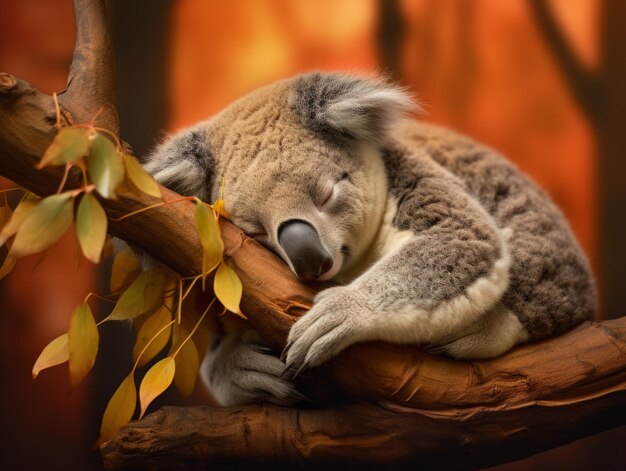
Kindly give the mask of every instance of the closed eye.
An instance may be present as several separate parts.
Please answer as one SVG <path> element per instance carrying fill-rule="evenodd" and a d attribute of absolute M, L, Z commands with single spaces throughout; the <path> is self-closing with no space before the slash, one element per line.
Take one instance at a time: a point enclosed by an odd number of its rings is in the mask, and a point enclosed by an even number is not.
<path fill-rule="evenodd" d="M 334 189 L 334 187 L 333 187 L 325 194 L 321 200 L 322 201 L 319 205 L 320 210 L 321 209 L 329 202 L 333 195 Z"/>
<path fill-rule="evenodd" d="M 268 235 L 266 231 L 262 230 L 263 231 L 251 232 L 247 232 L 246 235 L 248 235 L 250 237 L 254 238 L 267 236 Z"/>
<path fill-rule="evenodd" d="M 348 172 L 343 172 L 340 177 L 340 179 L 336 182 L 334 186 L 327 191 L 320 200 L 322 202 L 317 206 L 322 209 L 329 203 L 332 198 L 336 188 L 338 184 L 345 180 L 349 180 L 350 176 Z"/>

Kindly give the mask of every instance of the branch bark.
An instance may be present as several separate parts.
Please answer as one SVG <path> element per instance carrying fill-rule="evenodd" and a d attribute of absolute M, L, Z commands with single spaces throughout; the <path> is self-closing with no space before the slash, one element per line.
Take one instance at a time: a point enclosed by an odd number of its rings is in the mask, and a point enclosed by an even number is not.
<path fill-rule="evenodd" d="M 261 406 L 220 409 L 203 407 L 183 409 L 167 408 L 131 425 L 101 450 L 107 468 L 206 466 L 211 463 L 245 466 L 260 461 L 280 467 L 350 464 L 397 467 L 413 462 L 460 467 L 483 466 L 519 458 L 625 422 L 624 402 L 626 387 L 626 319 L 596 324 L 588 324 L 560 338 L 522 347 L 500 358 L 483 362 L 460 362 L 428 355 L 417 348 L 376 343 L 353 346 L 327 365 L 310 372 L 299 386 L 318 404 L 327 404 L 325 410 L 300 410 Z M 280 260 L 224 220 L 221 225 L 228 261 L 237 269 L 244 286 L 243 310 L 266 341 L 281 350 L 291 324 L 310 307 L 312 297 L 321 286 L 302 285 Z M 59 169 L 36 170 L 34 166 L 55 134 L 55 111 L 53 99 L 7 73 L 0 76 L 0 174 L 42 196 L 54 192 L 61 177 Z M 136 244 L 184 276 L 201 272 L 200 243 L 194 228 L 192 203 L 184 202 L 162 206 L 120 221 L 119 217 L 157 202 L 152 198 L 122 190 L 119 200 L 104 201 L 112 233 Z M 98 125 L 117 131 L 111 50 L 101 1 L 76 0 L 79 32 L 72 74 L 61 104 L 62 120 L 66 123 L 89 121 L 100 108 Z M 179 196 L 163 188 L 166 201 Z"/>

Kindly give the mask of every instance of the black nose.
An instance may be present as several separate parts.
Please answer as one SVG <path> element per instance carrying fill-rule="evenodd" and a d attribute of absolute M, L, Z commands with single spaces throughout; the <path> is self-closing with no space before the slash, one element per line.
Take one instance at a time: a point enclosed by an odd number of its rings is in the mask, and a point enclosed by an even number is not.
<path fill-rule="evenodd" d="M 317 232 L 309 223 L 299 220 L 290 220 L 285 222 L 280 226 L 278 236 L 279 243 L 287 255 L 296 273 L 301 279 L 310 281 L 316 279 L 331 269 L 333 264 L 333 259 L 323 247 Z"/>

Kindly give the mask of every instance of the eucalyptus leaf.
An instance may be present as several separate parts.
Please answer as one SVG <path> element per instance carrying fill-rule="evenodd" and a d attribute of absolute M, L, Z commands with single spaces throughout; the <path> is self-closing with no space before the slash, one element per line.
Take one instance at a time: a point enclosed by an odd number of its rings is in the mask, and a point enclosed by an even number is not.
<path fill-rule="evenodd" d="M 62 165 L 79 160 L 88 153 L 90 142 L 89 136 L 90 132 L 87 128 L 79 127 L 67 127 L 59 130 L 52 142 L 48 147 L 37 167 L 40 168 L 51 165 Z"/>
<path fill-rule="evenodd" d="M 124 165 L 121 157 L 114 144 L 107 138 L 100 134 L 96 134 L 92 141 L 90 151 L 87 160 L 87 166 L 91 180 L 95 185 L 98 192 L 105 198 L 116 199 L 115 191 L 124 178 Z"/>
<path fill-rule="evenodd" d="M 69 193 L 56 194 L 43 199 L 32 209 L 19 226 L 11 250 L 11 254 L 16 257 L 23 256 L 44 251 L 50 247 L 66 232 L 73 220 L 73 199 Z"/>

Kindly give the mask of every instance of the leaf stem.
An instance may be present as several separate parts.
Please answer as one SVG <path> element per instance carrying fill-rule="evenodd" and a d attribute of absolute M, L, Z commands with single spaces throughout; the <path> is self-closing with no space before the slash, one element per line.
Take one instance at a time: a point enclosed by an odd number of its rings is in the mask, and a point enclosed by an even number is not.
<path fill-rule="evenodd" d="M 101 106 L 96 112 L 91 120 L 91 125 L 94 126 L 97 119 L 102 112 L 104 108 Z"/>
<path fill-rule="evenodd" d="M 203 320 L 217 298 L 215 297 L 209 304 L 202 314 L 189 335 L 185 339 L 178 347 L 174 353 L 170 356 L 174 359 L 188 340 L 193 336 L 200 324 Z M 223 315 L 226 311 L 224 308 L 224 312 L 219 315 Z"/>
<path fill-rule="evenodd" d="M 178 324 L 180 324 L 182 319 L 182 304 L 183 296 L 182 298 L 183 283 L 182 279 L 179 279 L 178 301 L 177 310 L 177 320 Z"/>
<path fill-rule="evenodd" d="M 195 284 L 202 276 L 203 275 L 198 275 L 194 277 L 193 278 L 193 279 L 189 286 L 183 295 L 181 301 L 184 301 L 189 294 L 191 290 Z"/>
<path fill-rule="evenodd" d="M 198 198 L 194 197 L 181 197 L 173 200 L 157 203 L 154 204 L 129 213 L 118 218 L 112 218 L 111 220 L 115 222 L 121 221 L 129 217 L 151 209 L 162 206 L 176 203 L 184 201 L 195 200 Z"/>
<path fill-rule="evenodd" d="M 73 163 L 70 162 L 66 163 L 64 173 L 61 181 L 57 189 L 56 194 L 60 194 L 67 181 L 70 169 L 72 168 L 72 164 Z"/>
<path fill-rule="evenodd" d="M 138 366 L 140 360 L 142 356 L 153 341 L 166 329 L 172 325 L 175 321 L 174 319 L 160 329 L 147 343 L 139 354 L 131 372 L 133 375 Z"/>
<path fill-rule="evenodd" d="M 5 194 L 9 192 L 19 190 L 26 191 L 28 191 L 23 188 L 18 186 L 16 187 L 0 190 L 0 193 Z"/>
<path fill-rule="evenodd" d="M 94 129 L 98 132 L 106 134 L 112 139 L 116 146 L 116 150 L 117 149 L 119 153 L 121 150 L 121 143 L 118 137 L 114 133 L 107 129 L 106 128 L 94 127 Z M 102 110 L 101 108 L 98 112 L 98 115 Z M 94 117 L 94 121 L 96 119 L 97 115 Z"/>
<path fill-rule="evenodd" d="M 52 92 L 54 93 L 52 94 L 55 108 L 56 119 L 55 123 L 55 127 L 58 129 L 62 128 L 61 127 L 61 119 L 60 108 L 58 100 L 58 97 L 56 92 Z"/>

